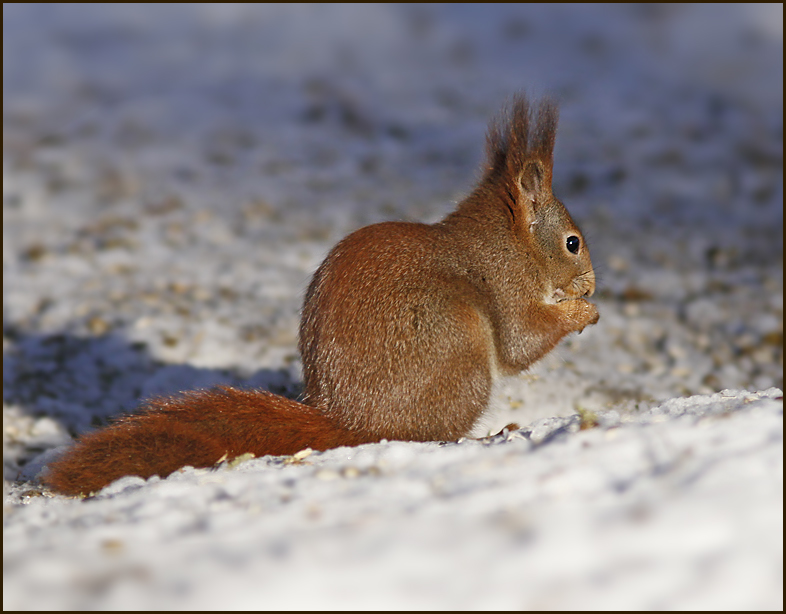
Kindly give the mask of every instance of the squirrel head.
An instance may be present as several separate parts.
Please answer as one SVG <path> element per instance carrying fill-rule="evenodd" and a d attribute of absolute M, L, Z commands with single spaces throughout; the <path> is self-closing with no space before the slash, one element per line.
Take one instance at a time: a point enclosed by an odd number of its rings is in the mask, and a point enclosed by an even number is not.
<path fill-rule="evenodd" d="M 558 118 L 556 103 L 546 99 L 533 111 L 524 95 L 518 95 L 503 114 L 491 124 L 487 138 L 487 161 L 484 176 L 474 192 L 456 211 L 457 217 L 471 217 L 483 223 L 491 240 L 498 244 L 509 256 L 501 266 L 526 266 L 530 292 L 540 295 L 534 298 L 550 303 L 590 296 L 595 292 L 595 277 L 587 246 L 581 232 L 564 206 L 552 193 L 553 154 Z"/>
<path fill-rule="evenodd" d="M 544 302 L 551 303 L 593 295 L 595 288 L 595 277 L 588 249 L 583 236 L 563 204 L 551 193 L 551 171 L 539 160 L 532 160 L 526 164 L 515 184 L 519 192 L 519 207 L 521 222 L 515 225 L 515 232 L 533 247 L 531 253 L 543 274 L 544 294 Z"/>

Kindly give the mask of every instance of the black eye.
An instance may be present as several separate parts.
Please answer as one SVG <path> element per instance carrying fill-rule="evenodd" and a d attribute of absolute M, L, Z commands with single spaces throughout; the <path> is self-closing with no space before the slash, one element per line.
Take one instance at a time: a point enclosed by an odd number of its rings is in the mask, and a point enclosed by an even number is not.
<path fill-rule="evenodd" d="M 580 239 L 574 235 L 570 235 L 566 240 L 566 246 L 569 252 L 574 254 L 578 253 L 580 245 Z"/>

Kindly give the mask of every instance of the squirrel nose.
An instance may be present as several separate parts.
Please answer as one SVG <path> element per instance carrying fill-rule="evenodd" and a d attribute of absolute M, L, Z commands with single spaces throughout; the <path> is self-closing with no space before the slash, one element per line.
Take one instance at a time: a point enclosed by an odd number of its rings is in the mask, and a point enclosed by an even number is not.
<path fill-rule="evenodd" d="M 586 289 L 583 296 L 590 297 L 594 294 L 595 290 L 595 277 L 594 270 L 591 270 L 584 276 L 585 286 Z"/>

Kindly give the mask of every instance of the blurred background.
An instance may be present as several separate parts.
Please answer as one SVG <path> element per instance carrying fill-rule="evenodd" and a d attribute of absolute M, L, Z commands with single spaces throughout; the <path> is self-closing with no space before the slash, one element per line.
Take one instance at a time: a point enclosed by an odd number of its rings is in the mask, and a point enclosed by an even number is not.
<path fill-rule="evenodd" d="M 649 218 L 672 214 L 679 218 L 731 216 L 726 222 L 756 223 L 737 198 L 754 189 L 758 206 L 777 199 L 777 189 L 746 175 L 777 158 L 782 129 L 782 5 L 671 6 L 479 5 L 160 5 L 65 5 L 10 5 L 4 8 L 4 143 L 9 162 L 22 163 L 31 149 L 69 149 L 71 167 L 62 169 L 61 184 L 98 183 L 105 191 L 97 195 L 107 206 L 131 192 L 143 199 L 176 192 L 179 182 L 208 191 L 199 202 L 230 216 L 238 202 L 263 197 L 279 208 L 284 198 L 314 214 L 341 215 L 341 207 L 361 208 L 373 219 L 387 206 L 405 213 L 413 206 L 397 195 L 402 183 L 415 182 L 420 200 L 436 201 L 445 191 L 458 197 L 472 187 L 482 150 L 480 145 L 487 120 L 512 93 L 549 94 L 561 101 L 563 113 L 558 160 L 558 189 L 580 193 L 574 207 L 595 207 L 604 199 L 613 210 Z M 345 190 L 367 189 L 362 198 L 333 198 L 331 184 L 347 184 Z M 651 176 L 664 172 L 667 185 Z M 328 200 L 312 198 L 328 190 Z"/>

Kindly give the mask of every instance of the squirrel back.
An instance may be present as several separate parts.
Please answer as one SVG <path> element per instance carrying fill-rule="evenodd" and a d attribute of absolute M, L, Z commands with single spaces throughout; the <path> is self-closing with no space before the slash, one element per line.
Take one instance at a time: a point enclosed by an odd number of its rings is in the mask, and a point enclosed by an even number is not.
<path fill-rule="evenodd" d="M 51 465 L 44 481 L 56 490 L 69 494 L 92 492 L 123 475 L 164 476 L 184 465 L 209 466 L 222 458 L 244 454 L 292 454 L 307 447 L 319 450 L 386 439 L 409 440 L 453 440 L 467 434 L 488 405 L 493 378 L 521 372 L 551 350 L 564 336 L 598 321 L 597 308 L 585 299 L 594 292 L 595 276 L 582 234 L 550 189 L 558 111 L 553 103 L 544 100 L 534 113 L 521 95 L 488 132 L 486 169 L 477 187 L 448 217 L 433 225 L 389 221 L 359 229 L 338 243 L 315 273 L 305 296 L 299 339 L 306 388 L 302 403 L 264 392 L 222 388 L 149 401 L 141 413 L 126 417 L 109 427 L 84 436 L 66 456 Z"/>

